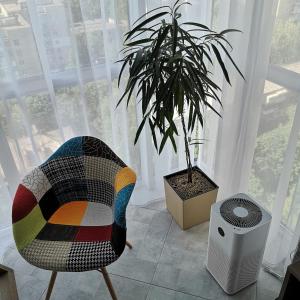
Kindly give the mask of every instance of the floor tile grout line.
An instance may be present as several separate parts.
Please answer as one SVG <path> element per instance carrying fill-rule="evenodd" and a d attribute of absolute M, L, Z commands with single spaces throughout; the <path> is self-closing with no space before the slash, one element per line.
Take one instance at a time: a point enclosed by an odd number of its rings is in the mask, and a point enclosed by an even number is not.
<path fill-rule="evenodd" d="M 164 249 L 165 247 L 166 240 L 171 229 L 171 227 L 173 222 L 173 218 L 171 215 L 171 219 L 169 227 L 163 242 L 163 245 L 159 256 L 156 264 L 154 272 L 152 278 L 150 282 L 150 284 L 152 284 L 156 273 L 157 271 L 158 265 Z M 150 290 L 150 289 L 149 290 L 147 294 L 146 298 L 146 300 L 149 294 Z"/>
<path fill-rule="evenodd" d="M 40 300 L 42 300 L 43 296 L 47 290 L 47 286 L 43 291 L 39 299 Z"/>
<path fill-rule="evenodd" d="M 171 288 L 156 284 L 147 282 L 142 280 L 134 279 L 131 278 L 123 275 L 119 275 L 114 273 L 109 272 L 109 274 L 114 275 L 112 276 L 120 277 L 128 279 L 132 281 L 134 281 L 145 284 L 151 286 L 149 287 L 153 286 L 169 290 L 180 293 L 190 296 L 196 297 L 203 300 L 211 300 L 213 299 L 205 298 L 201 297 L 201 296 L 189 293 L 182 291 L 181 291 Z M 148 294 L 148 293 L 147 293 L 146 298 L 147 300 Z"/>

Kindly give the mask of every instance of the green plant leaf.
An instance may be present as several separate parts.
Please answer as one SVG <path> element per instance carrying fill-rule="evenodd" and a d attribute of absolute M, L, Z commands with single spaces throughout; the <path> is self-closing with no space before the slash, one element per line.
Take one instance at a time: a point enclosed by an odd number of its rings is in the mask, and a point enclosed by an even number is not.
<path fill-rule="evenodd" d="M 180 7 L 184 5 L 193 5 L 189 2 L 184 2 L 180 4 L 175 8 L 174 12 L 176 14 Z M 175 7 L 175 5 L 173 6 Z"/>
<path fill-rule="evenodd" d="M 148 120 L 152 135 L 152 139 L 154 143 L 155 149 L 157 150 L 158 148 L 156 135 L 155 130 L 155 126 L 153 122 L 152 123 L 151 118 L 148 119 Z"/>
<path fill-rule="evenodd" d="M 120 86 L 120 82 L 122 74 L 125 68 L 127 63 L 128 63 L 128 60 L 124 61 L 124 62 L 120 70 L 120 72 L 118 78 L 118 88 Z"/>
<path fill-rule="evenodd" d="M 133 26 L 144 17 L 157 10 L 164 8 L 170 8 L 170 6 L 163 5 L 165 6 L 160 6 L 149 11 L 148 11 L 141 16 L 132 24 Z"/>
<path fill-rule="evenodd" d="M 136 144 L 138 140 L 144 126 L 147 119 L 147 118 L 148 117 L 144 116 L 142 121 L 139 126 L 137 130 L 134 142 L 134 146 Z"/>
<path fill-rule="evenodd" d="M 158 54 L 158 50 L 159 50 L 161 46 L 169 31 L 170 27 L 171 26 L 167 26 L 162 30 L 161 34 L 159 34 L 156 41 L 155 46 L 153 50 L 151 57 L 150 55 L 150 60 L 155 58 Z"/>
<path fill-rule="evenodd" d="M 218 42 L 218 43 L 222 48 L 232 63 L 238 72 L 245 81 L 245 78 L 241 71 L 240 71 L 238 67 L 230 55 L 226 48 L 222 43 Z"/>
<path fill-rule="evenodd" d="M 126 41 L 136 32 L 141 28 L 147 24 L 153 21 L 154 20 L 159 18 L 167 14 L 169 14 L 169 12 L 161 12 L 157 14 L 156 14 L 153 16 L 148 18 L 135 27 L 130 31 L 128 33 L 125 40 Z"/>
<path fill-rule="evenodd" d="M 199 23 L 193 22 L 186 22 L 184 23 L 183 24 L 183 25 L 187 25 L 199 27 L 205 29 L 209 31 L 211 31 L 208 26 Z"/>
<path fill-rule="evenodd" d="M 174 56 L 176 52 L 177 42 L 178 25 L 178 23 L 176 19 L 174 19 L 173 22 L 173 43 L 172 47 L 173 55 Z"/>
<path fill-rule="evenodd" d="M 243 31 L 236 29 L 228 29 L 221 31 L 219 34 L 223 35 L 227 33 L 233 32 L 237 32 L 241 33 Z"/>
<path fill-rule="evenodd" d="M 231 84 L 227 70 L 223 62 L 220 54 L 218 50 L 215 45 L 211 44 L 213 50 L 215 54 L 221 68 L 223 72 L 225 78 L 227 82 L 231 85 Z"/>
<path fill-rule="evenodd" d="M 146 43 L 152 42 L 154 40 L 150 38 L 144 38 L 146 39 L 142 39 L 131 42 L 126 44 L 125 46 L 128 47 L 134 46 Z"/>
<path fill-rule="evenodd" d="M 177 153 L 177 149 L 175 140 L 173 134 L 171 134 L 171 132 L 169 136 L 173 146 L 174 152 Z"/>

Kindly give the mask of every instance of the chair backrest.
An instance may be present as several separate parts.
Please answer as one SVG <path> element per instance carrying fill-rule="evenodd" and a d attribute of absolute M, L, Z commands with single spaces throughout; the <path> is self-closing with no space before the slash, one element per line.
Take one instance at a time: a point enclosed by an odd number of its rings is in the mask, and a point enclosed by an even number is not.
<path fill-rule="evenodd" d="M 65 203 L 73 201 L 87 201 L 103 203 L 113 208 L 114 214 L 114 222 L 121 227 L 126 228 L 126 223 L 125 214 L 127 205 L 135 184 L 136 178 L 135 174 L 105 143 L 94 137 L 83 136 L 73 138 L 64 143 L 47 161 L 40 166 L 36 168 L 25 177 L 17 190 L 13 204 L 12 214 L 13 228 L 15 238 L 18 249 L 27 245 L 37 234 L 43 227 L 56 210 Z"/>

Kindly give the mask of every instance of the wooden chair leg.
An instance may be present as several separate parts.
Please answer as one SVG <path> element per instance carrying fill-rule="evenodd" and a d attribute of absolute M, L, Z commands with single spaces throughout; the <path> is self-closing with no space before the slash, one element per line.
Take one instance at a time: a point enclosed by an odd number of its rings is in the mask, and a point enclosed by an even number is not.
<path fill-rule="evenodd" d="M 53 289 L 54 284 L 56 279 L 57 273 L 56 271 L 53 271 L 51 275 L 51 276 L 47 292 L 45 300 L 49 300 Z"/>
<path fill-rule="evenodd" d="M 132 250 L 132 246 L 130 242 L 126 241 L 126 244 L 130 250 L 131 248 Z"/>
<path fill-rule="evenodd" d="M 101 272 L 103 276 L 109 291 L 111 296 L 113 300 L 117 300 L 117 296 L 116 295 L 110 279 L 106 269 L 107 268 L 104 267 L 100 268 L 100 272 Z"/>

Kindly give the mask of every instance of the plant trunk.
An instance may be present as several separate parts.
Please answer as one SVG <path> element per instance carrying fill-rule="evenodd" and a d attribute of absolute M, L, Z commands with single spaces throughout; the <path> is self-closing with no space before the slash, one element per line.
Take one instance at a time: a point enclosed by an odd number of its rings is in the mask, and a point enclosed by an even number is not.
<path fill-rule="evenodd" d="M 181 121 L 183 129 L 184 136 L 185 150 L 187 166 L 187 179 L 188 183 L 191 183 L 192 181 L 192 166 L 190 154 L 189 144 L 186 127 L 184 117 L 182 113 L 180 116 L 181 117 Z"/>

